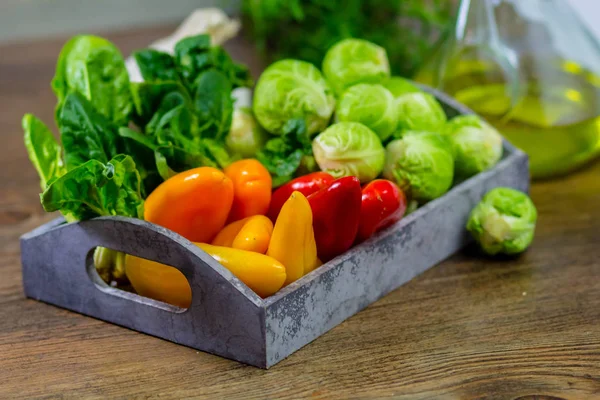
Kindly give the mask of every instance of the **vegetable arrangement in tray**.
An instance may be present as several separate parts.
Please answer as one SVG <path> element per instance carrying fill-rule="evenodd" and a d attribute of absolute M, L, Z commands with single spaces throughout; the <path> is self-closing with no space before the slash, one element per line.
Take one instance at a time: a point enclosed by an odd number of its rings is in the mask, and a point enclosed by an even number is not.
<path fill-rule="evenodd" d="M 460 116 L 448 121 L 437 99 L 400 77 L 392 77 L 385 49 L 361 39 L 346 39 L 334 45 L 326 54 L 321 71 L 310 63 L 289 59 L 270 64 L 257 81 L 251 109 L 235 107 L 232 90 L 253 85 L 247 68 L 234 62 L 221 47 L 211 45 L 208 34 L 181 39 L 170 54 L 147 48 L 133 53 L 145 82 L 130 82 L 122 55 L 112 43 L 95 36 L 74 36 L 61 51 L 52 85 L 58 100 L 55 116 L 62 144 L 58 143 L 48 127 L 30 113 L 23 118 L 26 148 L 41 179 L 41 201 L 45 211 L 60 211 L 68 221 L 115 215 L 140 218 L 170 229 L 195 243 L 262 297 L 267 297 L 397 221 L 418 206 L 442 196 L 455 183 L 492 167 L 502 158 L 502 138 L 496 130 L 476 116 Z M 536 217 L 535 208 L 526 195 L 506 190 L 489 194 L 474 211 L 467 227 L 488 253 L 516 253 L 524 250 L 532 240 Z M 187 280 L 173 267 L 98 247 L 94 256 L 95 267 L 105 282 L 129 282 L 139 294 L 183 307 L 190 305 L 191 293 Z"/>

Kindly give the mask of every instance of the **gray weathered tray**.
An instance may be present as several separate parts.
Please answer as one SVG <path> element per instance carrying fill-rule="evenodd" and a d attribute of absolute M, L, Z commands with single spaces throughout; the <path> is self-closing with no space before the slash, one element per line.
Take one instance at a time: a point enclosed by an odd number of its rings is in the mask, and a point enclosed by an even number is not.
<path fill-rule="evenodd" d="M 212 258 L 186 239 L 166 229 L 141 220 L 121 217 L 105 217 L 83 222 L 65 224 L 62 219 L 57 219 L 26 234 L 21 239 L 24 290 L 26 296 L 201 350 L 264 368 L 269 368 L 378 299 L 461 249 L 469 240 L 464 227 L 470 211 L 487 191 L 497 186 L 507 186 L 526 191 L 529 186 L 528 160 L 525 154 L 505 142 L 505 155 L 496 167 L 457 185 L 441 198 L 429 203 L 393 226 L 326 264 L 268 298 L 263 300 Z M 91 253 L 96 246 L 103 246 L 177 267 L 187 278 L 192 289 L 192 305 L 186 310 L 110 287 L 99 278 L 91 262 Z M 449 116 L 472 113 L 444 95 L 426 88 L 440 100 Z"/>

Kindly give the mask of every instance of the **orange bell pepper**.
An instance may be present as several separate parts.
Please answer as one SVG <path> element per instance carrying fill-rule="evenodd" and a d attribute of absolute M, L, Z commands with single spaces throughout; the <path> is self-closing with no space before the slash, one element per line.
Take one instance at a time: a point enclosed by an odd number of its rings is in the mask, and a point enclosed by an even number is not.
<path fill-rule="evenodd" d="M 148 197 L 145 202 L 145 220 L 163 226 L 195 242 L 210 242 L 225 224 L 230 211 L 234 195 L 232 181 L 219 170 L 211 167 L 199 167 L 175 175 L 158 186 Z"/>
<path fill-rule="evenodd" d="M 230 247 L 243 250 L 252 251 L 264 254 L 267 250 L 273 229 L 273 224 L 270 219 L 262 215 L 256 215 L 237 221 L 233 222 L 223 228 L 212 242 L 213 245 L 220 246 Z"/>
<path fill-rule="evenodd" d="M 283 205 L 280 211 L 275 224 L 267 252 L 267 255 L 272 257 L 281 262 L 286 267 L 286 277 L 285 285 L 289 284 L 318 267 L 321 263 L 317 256 L 317 249 L 313 227 L 312 211 L 307 199 L 300 191 L 294 191 L 289 198 Z"/>
<path fill-rule="evenodd" d="M 245 159 L 233 163 L 224 169 L 225 175 L 230 178 L 233 183 L 234 189 L 234 197 L 232 206 L 228 221 L 236 221 L 254 215 L 265 215 L 268 211 L 271 199 L 272 183 L 271 177 L 267 169 L 258 161 L 254 159 Z"/>

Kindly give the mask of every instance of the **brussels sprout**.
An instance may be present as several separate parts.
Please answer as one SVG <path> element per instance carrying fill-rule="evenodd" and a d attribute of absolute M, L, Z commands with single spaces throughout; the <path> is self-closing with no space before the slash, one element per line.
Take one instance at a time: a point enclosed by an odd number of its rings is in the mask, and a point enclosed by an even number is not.
<path fill-rule="evenodd" d="M 520 253 L 526 250 L 533 240 L 537 215 L 536 207 L 527 195 L 519 191 L 508 188 L 496 188 L 487 193 L 482 200 L 471 212 L 467 225 L 467 229 L 479 244 L 485 253 L 492 255 L 500 253 L 511 255 Z"/>
<path fill-rule="evenodd" d="M 383 82 L 382 85 L 391 92 L 395 99 L 405 94 L 412 93 L 421 93 L 422 91 L 416 86 L 408 80 L 400 77 L 391 77 L 391 78 Z"/>
<path fill-rule="evenodd" d="M 343 93 L 339 101 L 336 113 L 336 120 L 344 122 L 360 122 L 372 130 L 379 136 L 382 141 L 386 140 L 396 129 L 398 122 L 398 114 L 395 100 L 392 94 L 384 87 L 378 84 L 358 84 L 351 87 Z"/>
<path fill-rule="evenodd" d="M 455 159 L 455 172 L 458 176 L 466 178 L 488 169 L 497 163 L 502 156 L 503 149 L 502 136 L 491 126 L 475 115 L 465 115 L 455 117 L 446 125 L 445 132 L 449 137 L 453 147 Z"/>
<path fill-rule="evenodd" d="M 228 150 L 234 154 L 238 154 L 244 158 L 250 158 L 255 156 L 257 151 L 264 145 L 267 139 L 267 134 L 256 121 L 249 108 L 245 108 L 234 109 L 232 125 L 230 131 L 226 137 L 225 143 Z"/>
<path fill-rule="evenodd" d="M 386 154 L 386 163 L 383 174 L 385 178 L 395 181 L 404 191 L 410 194 L 411 198 L 421 203 L 440 197 L 452 186 L 454 172 L 454 162 L 451 147 L 446 137 L 432 132 L 418 132 L 412 131 L 404 133 L 402 139 L 394 140 L 388 144 Z"/>
<path fill-rule="evenodd" d="M 420 92 L 404 94 L 397 98 L 398 111 L 399 115 L 398 130 L 402 132 L 405 131 L 425 131 L 441 133 L 447 120 L 447 118 L 441 106 L 432 94 Z"/>
<path fill-rule="evenodd" d="M 256 118 L 263 128 L 274 134 L 282 134 L 284 125 L 291 119 L 304 119 L 309 136 L 326 128 L 331 118 L 335 104 L 335 99 L 327 82 L 318 69 L 308 62 L 288 59 L 276 62 L 268 67 L 261 75 L 256 85 L 253 102 L 253 111 Z"/>
<path fill-rule="evenodd" d="M 321 170 L 329 173 L 335 177 L 350 176 L 357 176 L 361 182 L 367 182 L 376 178 L 382 171 L 385 159 L 385 151 L 378 136 L 370 129 L 364 125 L 356 122 L 341 122 L 332 125 L 314 139 L 312 146 L 315 159 Z"/>
<path fill-rule="evenodd" d="M 385 49 L 373 43 L 359 39 L 346 39 L 337 43 L 328 50 L 324 58 L 322 68 L 326 78 L 332 86 L 337 95 L 340 95 L 349 87 L 359 83 L 379 83 L 390 76 L 390 67 Z"/>

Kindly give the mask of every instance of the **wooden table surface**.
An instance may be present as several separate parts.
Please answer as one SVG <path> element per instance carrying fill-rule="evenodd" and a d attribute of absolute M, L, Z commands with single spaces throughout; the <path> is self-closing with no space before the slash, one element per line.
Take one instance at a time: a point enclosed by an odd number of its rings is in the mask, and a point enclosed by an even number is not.
<path fill-rule="evenodd" d="M 222 398 L 331 399 L 335 398 L 462 399 L 473 398 L 514 399 L 519 397 L 552 396 L 567 399 L 600 399 L 600 162 L 566 178 L 535 184 L 531 193 L 540 213 L 536 238 L 531 250 L 516 260 L 498 261 L 482 258 L 469 248 L 398 289 L 267 371 L 250 367 L 25 298 L 22 289 L 18 236 L 51 219 L 38 205 L 39 182 L 22 146 L 21 115 L 30 111 L 51 125 L 55 100 L 49 85 L 63 39 L 41 42 L 0 46 L 0 398 Z M 166 28 L 108 35 L 126 54 L 172 31 Z M 233 51 L 240 51 L 241 44 L 233 43 Z"/>

